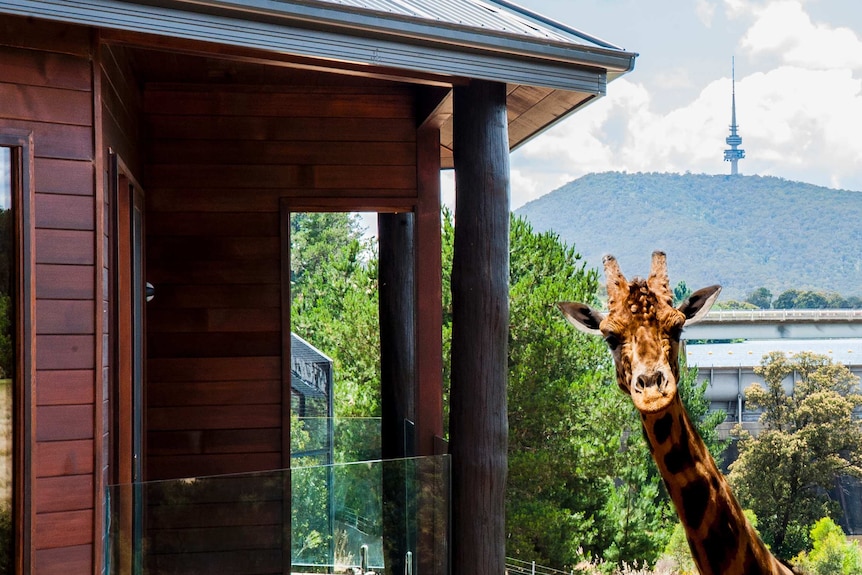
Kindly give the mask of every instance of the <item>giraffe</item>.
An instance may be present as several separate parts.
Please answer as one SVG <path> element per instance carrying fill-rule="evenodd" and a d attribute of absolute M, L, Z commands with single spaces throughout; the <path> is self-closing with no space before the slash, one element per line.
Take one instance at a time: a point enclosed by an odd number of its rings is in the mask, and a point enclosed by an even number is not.
<path fill-rule="evenodd" d="M 582 331 L 603 336 L 613 356 L 618 384 L 623 393 L 630 396 L 639 413 L 647 443 L 685 530 L 694 561 L 701 575 L 792 575 L 793 571 L 771 554 L 744 515 L 726 480 L 706 448 L 683 406 L 677 391 L 679 376 L 678 355 L 682 328 L 704 318 L 722 289 L 716 285 L 696 291 L 678 307 L 674 308 L 667 272 L 666 255 L 657 250 L 653 255 L 649 279 L 637 277 L 627 282 L 614 256 L 604 256 L 604 265 L 608 294 L 608 311 L 607 316 L 581 303 L 563 302 L 558 305 L 569 321 Z"/>

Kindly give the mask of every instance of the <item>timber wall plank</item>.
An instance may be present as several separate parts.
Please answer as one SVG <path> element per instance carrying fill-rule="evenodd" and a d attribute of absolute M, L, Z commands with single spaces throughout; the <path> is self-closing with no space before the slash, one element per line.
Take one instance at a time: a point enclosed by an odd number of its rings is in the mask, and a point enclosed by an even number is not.
<path fill-rule="evenodd" d="M 94 121 L 91 31 L 85 28 L 5 16 L 0 20 L 0 127 L 32 131 L 34 144 L 35 221 L 36 287 L 35 323 L 37 331 L 35 356 L 36 378 L 36 444 L 32 459 L 34 483 L 32 499 L 35 514 L 32 540 L 34 573 L 93 573 L 95 499 L 93 473 L 94 469 L 95 307 L 94 280 L 95 276 Z"/>
<path fill-rule="evenodd" d="M 176 466 L 183 453 L 169 438 L 189 447 L 187 455 L 208 471 L 229 473 L 237 470 L 210 465 L 200 447 L 201 433 L 268 429 L 248 445 L 249 452 L 269 462 L 283 450 L 279 439 L 281 399 L 271 386 L 281 378 L 279 198 L 289 195 L 344 197 L 346 204 L 358 197 L 416 198 L 416 144 L 413 93 L 398 85 L 342 86 L 321 85 L 235 85 L 151 84 L 144 88 L 143 105 L 149 142 L 146 173 L 147 203 L 147 274 L 158 295 L 147 307 L 148 335 L 148 479 L 178 477 L 195 470 L 189 462 L 180 474 Z M 240 459 L 212 458 L 226 465 L 240 464 Z M 263 445 L 264 436 L 273 442 Z"/>
<path fill-rule="evenodd" d="M 383 84 L 342 89 L 336 86 L 236 86 L 150 85 L 143 90 L 147 132 L 151 136 L 147 153 L 147 277 L 156 287 L 156 297 L 147 305 L 147 365 L 148 479 L 161 479 L 279 469 L 290 465 L 284 457 L 282 399 L 290 397 L 282 385 L 280 197 L 323 195 L 346 206 L 361 198 L 404 198 L 407 206 L 416 198 L 416 144 L 412 91 Z M 250 508 L 239 504 L 229 490 L 198 494 L 181 510 L 168 507 L 173 498 L 150 503 L 147 535 L 153 554 L 149 566 L 163 572 L 205 571 L 216 564 L 221 572 L 282 572 L 283 483 L 280 477 L 267 498 Z"/>
<path fill-rule="evenodd" d="M 143 165 L 141 91 L 138 80 L 132 70 L 128 48 L 104 44 L 99 44 L 97 77 L 101 144 L 100 153 L 105 160 L 100 178 L 106 182 L 97 198 L 101 220 L 99 234 L 104 249 L 96 252 L 101 276 L 97 297 L 103 310 L 101 335 L 102 353 L 98 363 L 104 385 L 97 397 L 100 409 L 97 415 L 101 436 L 101 452 L 96 471 L 103 485 L 131 482 L 133 462 L 140 457 L 146 467 L 145 454 L 133 454 L 133 425 L 142 419 L 142 414 L 132 415 L 130 372 L 124 367 L 121 358 L 128 362 L 131 345 L 129 341 L 122 341 L 121 326 L 128 325 L 128 296 L 123 279 L 128 270 L 118 270 L 118 265 L 128 266 L 128 254 L 115 253 L 114 244 L 119 244 L 119 250 L 128 249 L 121 234 L 114 229 L 115 223 L 127 220 L 128 214 L 118 214 L 118 195 L 127 196 L 126 182 L 137 184 L 143 173 Z M 111 524 L 119 541 L 129 536 L 127 531 L 133 523 L 131 501 L 128 497 L 117 497 L 119 489 L 111 488 L 115 499 Z M 121 571 L 131 569 L 125 562 L 128 553 L 121 548 L 114 569 Z M 104 547 L 109 544 L 104 531 L 98 545 Z M 122 293 L 113 301 L 119 284 Z"/>

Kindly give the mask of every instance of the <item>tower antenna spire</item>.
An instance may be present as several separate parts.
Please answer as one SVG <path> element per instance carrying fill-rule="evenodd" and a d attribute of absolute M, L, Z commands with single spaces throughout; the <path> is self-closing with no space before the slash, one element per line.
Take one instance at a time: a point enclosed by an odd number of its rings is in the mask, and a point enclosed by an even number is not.
<path fill-rule="evenodd" d="M 730 128 L 730 134 L 726 139 L 726 143 L 731 148 L 724 150 L 724 161 L 731 161 L 731 175 L 738 175 L 738 160 L 745 158 L 745 150 L 739 148 L 742 142 L 742 138 L 738 134 L 738 127 L 736 117 L 735 90 L 735 58 L 732 58 L 732 116 Z"/>

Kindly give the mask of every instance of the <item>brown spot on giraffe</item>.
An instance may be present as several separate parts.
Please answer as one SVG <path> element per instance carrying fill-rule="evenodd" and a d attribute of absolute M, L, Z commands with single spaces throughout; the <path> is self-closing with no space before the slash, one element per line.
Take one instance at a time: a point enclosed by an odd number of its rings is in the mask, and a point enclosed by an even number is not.
<path fill-rule="evenodd" d="M 673 307 L 673 298 L 667 273 L 666 256 L 661 252 L 654 252 L 649 278 L 625 279 L 615 258 L 606 255 L 604 262 L 608 293 L 608 311 L 606 315 L 580 303 L 566 302 L 558 304 L 569 321 L 584 332 L 603 335 L 613 356 L 618 386 L 629 396 L 640 413 L 645 438 L 685 530 L 695 563 L 701 575 L 792 575 L 792 571 L 770 553 L 744 515 L 725 478 L 716 465 L 688 416 L 677 393 L 680 339 L 683 327 L 703 319 L 719 294 L 720 286 L 712 286 L 696 291 L 677 308 Z"/>

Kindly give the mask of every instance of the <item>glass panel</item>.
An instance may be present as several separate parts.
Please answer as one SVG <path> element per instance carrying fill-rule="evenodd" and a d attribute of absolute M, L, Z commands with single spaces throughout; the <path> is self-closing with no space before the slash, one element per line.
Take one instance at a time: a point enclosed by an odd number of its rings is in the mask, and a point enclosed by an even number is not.
<path fill-rule="evenodd" d="M 292 548 L 293 561 L 303 564 L 333 564 L 338 562 L 338 522 L 364 522 L 380 526 L 380 499 L 369 495 L 381 491 L 382 468 L 372 465 L 349 465 L 327 466 L 327 461 L 333 461 L 342 464 L 380 460 L 380 418 L 354 418 L 334 419 L 315 417 L 300 418 L 291 416 L 291 465 L 305 469 L 301 475 L 294 475 L 292 510 L 294 518 Z M 374 554 L 379 558 L 379 546 L 366 541 Z M 361 548 L 361 543 L 349 547 Z"/>
<path fill-rule="evenodd" d="M 13 179 L 12 164 L 12 148 L 0 147 L 0 573 L 11 573 L 13 568 L 13 515 L 12 511 L 13 495 L 13 388 L 15 361 L 14 344 L 15 310 L 13 287 L 15 264 L 15 221 L 12 209 L 12 183 Z"/>
<path fill-rule="evenodd" d="M 118 512 L 139 490 L 145 504 L 144 535 L 141 547 L 143 573 L 231 574 L 274 573 L 346 573 L 351 567 L 388 574 L 383 549 L 392 546 L 383 533 L 408 534 L 403 556 L 410 556 L 409 572 L 431 575 L 447 575 L 448 556 L 449 458 L 445 456 L 301 467 L 269 472 L 193 478 L 109 487 L 108 492 L 108 557 L 121 557 L 130 553 L 130 534 L 122 532 L 126 523 L 119 520 Z M 380 478 L 397 478 L 397 502 L 383 492 Z M 107 574 L 120 573 L 121 561 L 108 562 Z M 288 537 L 283 519 L 289 508 L 293 535 Z M 393 507 L 401 511 L 396 524 L 384 510 Z"/>

